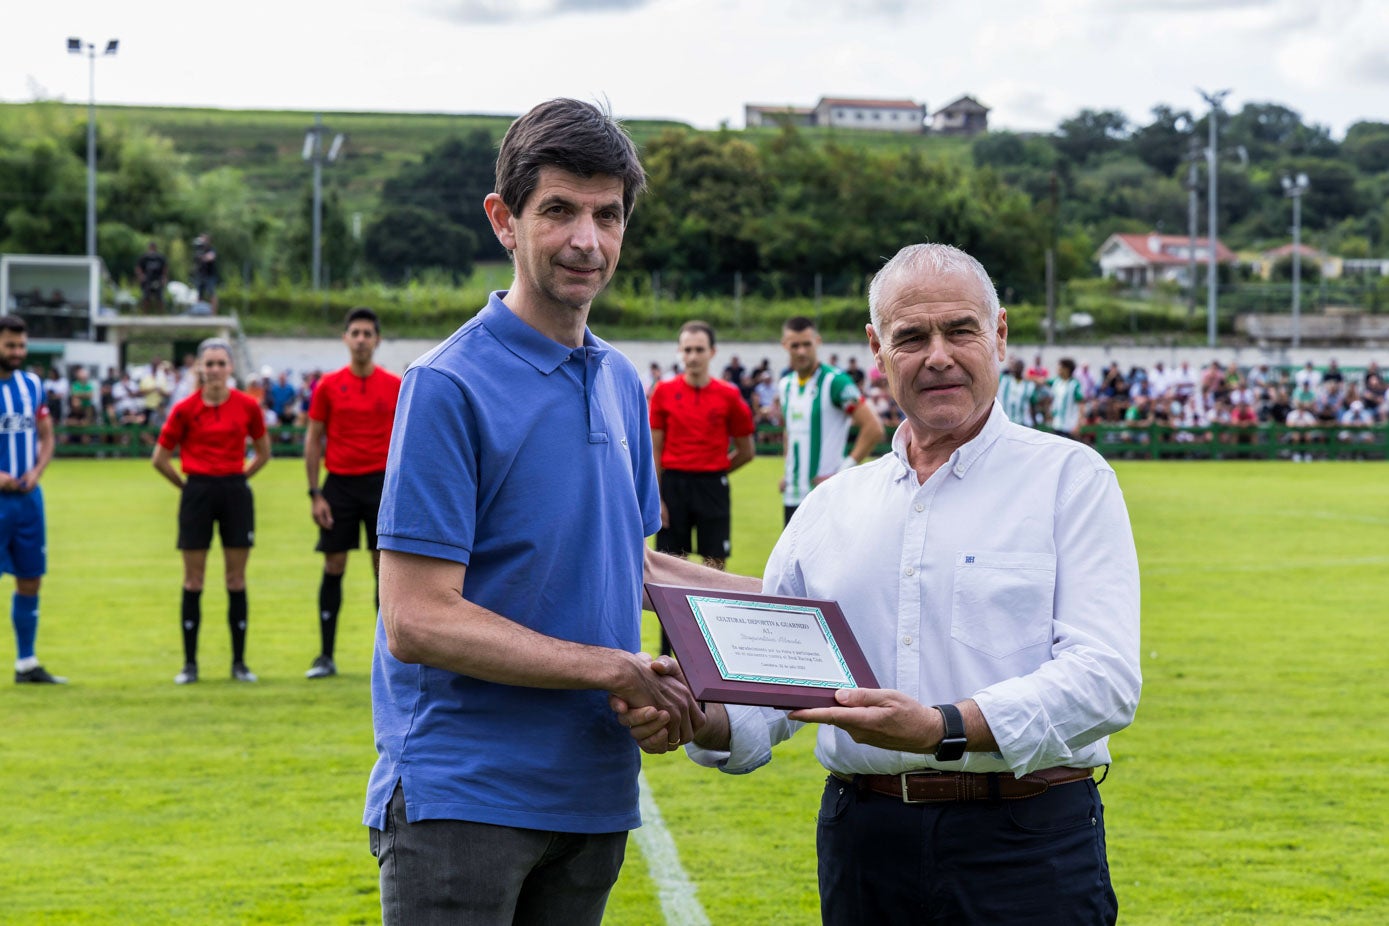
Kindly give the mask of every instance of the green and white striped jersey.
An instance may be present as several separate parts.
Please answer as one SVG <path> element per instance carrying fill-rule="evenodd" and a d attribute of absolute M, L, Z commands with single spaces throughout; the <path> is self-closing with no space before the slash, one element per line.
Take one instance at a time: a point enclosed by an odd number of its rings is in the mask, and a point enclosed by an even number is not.
<path fill-rule="evenodd" d="M 822 362 L 809 379 L 802 385 L 794 370 L 783 376 L 778 384 L 785 429 L 785 478 L 784 505 L 797 507 L 812 488 L 814 478 L 836 474 L 845 459 L 853 407 L 862 400 L 861 392 L 847 373 Z"/>
<path fill-rule="evenodd" d="M 1030 427 L 1034 425 L 1033 405 L 1035 398 L 1036 385 L 1033 381 L 1025 379 L 1016 379 L 1010 374 L 1006 372 L 1001 376 L 998 393 L 998 398 L 1007 417 L 1015 423 Z"/>
<path fill-rule="evenodd" d="M 1074 379 L 1064 379 L 1057 377 L 1050 381 L 1051 403 L 1051 426 L 1053 430 L 1073 435 L 1079 431 L 1081 409 L 1083 401 L 1083 392 L 1080 383 Z"/>

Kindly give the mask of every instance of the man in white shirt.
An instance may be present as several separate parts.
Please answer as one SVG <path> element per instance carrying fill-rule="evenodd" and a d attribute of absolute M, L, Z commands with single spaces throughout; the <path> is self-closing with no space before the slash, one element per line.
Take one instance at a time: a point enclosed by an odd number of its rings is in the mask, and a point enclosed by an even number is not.
<path fill-rule="evenodd" d="M 1314 392 L 1323 380 L 1322 374 L 1309 359 L 1304 365 L 1294 376 L 1294 383 L 1297 391 Z"/>
<path fill-rule="evenodd" d="M 1322 434 L 1314 429 L 1318 422 L 1309 403 L 1299 401 L 1289 412 L 1285 420 L 1285 425 L 1289 429 L 1285 434 L 1285 439 L 1293 446 L 1292 461 L 1297 462 L 1311 462 L 1314 458 L 1310 450 L 1312 445 L 1321 443 Z M 1309 452 L 1300 452 L 1304 446 Z"/>
<path fill-rule="evenodd" d="M 837 690 L 837 706 L 793 711 L 711 704 L 690 754 L 697 762 L 733 773 L 750 772 L 771 760 L 771 748 L 807 723 L 818 723 L 816 755 L 830 772 L 822 801 L 817 842 L 822 918 L 828 924 L 902 922 L 1112 924 L 1118 913 L 1106 859 L 1102 808 L 1092 770 L 1110 763 L 1106 737 L 1131 723 L 1139 695 L 1139 582 L 1135 548 L 1124 502 L 1111 466 L 1086 445 L 1010 423 L 997 402 L 997 365 L 1006 353 L 1007 320 L 985 270 L 969 255 L 941 244 L 904 248 L 876 275 L 870 290 L 869 346 L 905 416 L 889 455 L 840 475 L 810 494 L 778 542 L 765 569 L 763 592 L 837 600 L 882 689 Z M 614 706 L 645 750 L 664 752 L 667 734 L 658 712 Z"/>

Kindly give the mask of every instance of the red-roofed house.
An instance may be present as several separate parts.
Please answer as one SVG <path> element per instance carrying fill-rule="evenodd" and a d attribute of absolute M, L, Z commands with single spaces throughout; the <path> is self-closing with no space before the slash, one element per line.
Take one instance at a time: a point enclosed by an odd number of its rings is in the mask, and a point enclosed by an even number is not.
<path fill-rule="evenodd" d="M 1342 260 L 1304 244 L 1299 244 L 1298 250 L 1302 267 L 1315 266 L 1323 278 L 1336 279 L 1342 275 Z M 1290 261 L 1294 248 L 1291 243 L 1262 253 L 1256 269 L 1260 277 L 1265 280 L 1270 280 L 1274 267 L 1281 261 L 1286 260 Z"/>
<path fill-rule="evenodd" d="M 815 108 L 815 125 L 840 128 L 863 129 L 917 133 L 924 133 L 927 114 L 925 105 L 908 100 L 883 100 L 822 97 Z"/>
<path fill-rule="evenodd" d="M 1105 241 L 1096 254 L 1103 279 L 1116 278 L 1129 287 L 1145 288 L 1163 281 L 1189 285 L 1189 270 L 1193 239 L 1183 235 L 1162 235 L 1155 232 L 1146 234 L 1113 234 Z M 1197 237 L 1195 241 L 1195 260 L 1199 275 L 1207 264 L 1210 251 L 1208 239 Z M 1237 264 L 1237 256 L 1217 239 L 1216 258 L 1219 264 Z"/>

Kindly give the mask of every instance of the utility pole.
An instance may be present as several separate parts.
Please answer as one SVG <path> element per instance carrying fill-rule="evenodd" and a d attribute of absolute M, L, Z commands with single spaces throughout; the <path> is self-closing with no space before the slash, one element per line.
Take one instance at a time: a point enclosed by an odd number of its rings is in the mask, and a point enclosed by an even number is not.
<path fill-rule="evenodd" d="M 1188 319 L 1194 316 L 1196 303 L 1197 271 L 1198 202 L 1198 161 L 1200 154 L 1200 148 L 1198 140 L 1193 136 L 1190 141 L 1188 157 L 1188 171 L 1186 185 L 1188 192 Z"/>
<path fill-rule="evenodd" d="M 70 54 L 86 54 L 89 59 L 89 100 L 87 134 L 87 197 L 86 228 L 86 253 L 90 258 L 97 255 L 96 188 L 96 126 L 95 103 L 95 45 L 76 37 L 68 37 L 67 49 Z M 104 49 L 103 57 L 116 55 L 119 44 L 119 39 L 109 39 Z"/>
<path fill-rule="evenodd" d="M 1301 272 L 1300 238 L 1301 220 L 1300 200 L 1310 185 L 1307 175 L 1299 172 L 1295 178 L 1285 175 L 1280 180 L 1286 197 L 1292 199 L 1293 210 L 1292 291 L 1292 348 L 1296 351 L 1300 346 L 1300 294 Z"/>
<path fill-rule="evenodd" d="M 1055 344 L 1056 307 L 1055 278 L 1055 255 L 1057 244 L 1058 204 L 1058 176 L 1054 170 L 1049 179 L 1050 208 L 1049 235 L 1048 246 L 1045 256 L 1046 314 L 1046 345 Z"/>
<path fill-rule="evenodd" d="M 344 140 L 343 134 L 336 135 L 326 152 L 323 141 L 329 130 L 323 123 L 322 114 L 316 114 L 314 123 L 306 132 L 302 156 L 304 160 L 311 161 L 313 170 L 312 177 L 312 290 L 317 291 L 321 288 L 322 174 L 322 164 L 335 162 L 340 154 Z"/>
<path fill-rule="evenodd" d="M 1232 90 L 1227 89 L 1209 93 L 1197 88 L 1198 94 L 1210 105 L 1209 126 L 1209 142 L 1206 152 L 1208 171 L 1208 220 L 1209 254 L 1207 271 L 1208 333 L 1208 347 L 1215 348 L 1217 341 L 1217 202 L 1218 190 L 1217 169 L 1218 157 L 1217 122 L 1220 105 Z"/>

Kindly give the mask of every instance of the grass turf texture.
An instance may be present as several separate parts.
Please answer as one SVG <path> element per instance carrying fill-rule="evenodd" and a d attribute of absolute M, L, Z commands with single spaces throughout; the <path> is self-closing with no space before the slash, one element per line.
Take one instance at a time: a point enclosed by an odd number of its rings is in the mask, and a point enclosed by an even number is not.
<path fill-rule="evenodd" d="M 45 477 L 50 542 L 39 649 L 46 666 L 73 679 L 67 688 L 0 687 L 0 766 L 10 803 L 0 835 L 9 859 L 0 871 L 5 920 L 32 923 L 365 923 L 379 920 L 375 870 L 359 820 L 365 777 L 372 761 L 368 682 L 372 614 L 369 566 L 360 552 L 348 564 L 336 679 L 308 683 L 302 676 L 317 648 L 316 592 L 319 567 L 298 464 L 278 460 L 257 477 L 258 544 L 250 565 L 250 664 L 263 680 L 253 687 L 231 684 L 219 555 L 214 549 L 205 597 L 200 683 L 186 688 L 171 684 L 181 661 L 177 625 L 179 566 L 173 544 L 176 494 L 142 462 L 62 460 Z M 1143 565 L 1145 690 L 1136 725 L 1113 739 L 1117 762 L 1105 786 L 1112 871 L 1126 924 L 1379 923 L 1389 902 L 1389 858 L 1380 823 L 1389 813 L 1389 696 L 1383 683 L 1389 482 L 1384 464 L 1146 463 L 1119 464 Z M 713 922 L 805 924 L 816 923 L 814 820 L 822 774 L 804 734 L 777 749 L 774 764 L 750 776 L 725 776 L 695 767 L 680 756 L 647 758 L 646 775 L 704 906 Z M 760 459 L 734 476 L 734 570 L 758 571 L 781 526 L 776 460 Z M 655 887 L 633 841 L 605 922 L 633 926 L 661 921 Z M 654 647 L 655 620 L 647 614 L 644 639 Z"/>

